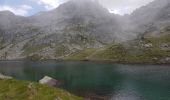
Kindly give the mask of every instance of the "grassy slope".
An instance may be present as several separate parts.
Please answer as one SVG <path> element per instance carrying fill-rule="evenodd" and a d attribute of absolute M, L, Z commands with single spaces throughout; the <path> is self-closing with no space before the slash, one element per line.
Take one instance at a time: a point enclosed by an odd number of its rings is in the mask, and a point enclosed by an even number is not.
<path fill-rule="evenodd" d="M 105 47 L 101 49 L 101 48 L 94 50 L 96 49 L 88 49 L 81 51 L 75 53 L 66 58 L 66 59 L 79 60 L 109 60 L 119 62 L 139 63 L 147 62 L 154 63 L 161 63 L 160 60 L 167 57 L 170 57 L 170 50 L 162 50 L 160 47 L 160 46 L 162 43 L 166 43 L 169 44 L 170 42 L 170 35 L 162 35 L 164 36 L 156 37 L 148 37 L 143 40 L 142 40 L 142 43 L 140 43 L 141 41 L 137 40 L 138 41 L 132 41 L 136 43 L 134 43 L 129 47 L 124 47 L 123 45 L 119 44 L 112 44 Z M 153 46 L 149 48 L 142 47 L 143 44 L 148 44 L 146 43 L 151 43 Z"/>
<path fill-rule="evenodd" d="M 65 58 L 67 60 L 84 60 L 88 59 L 89 56 L 93 54 L 96 50 L 94 49 L 88 49 L 84 50 L 78 51 Z"/>
<path fill-rule="evenodd" d="M 35 46 L 24 48 L 24 51 L 22 55 L 28 55 L 32 53 L 34 53 L 47 47 L 49 46 L 47 45 L 38 45 L 36 46 Z"/>
<path fill-rule="evenodd" d="M 29 82 L 25 81 L 9 80 L 0 80 L 0 100 L 82 100 L 82 98 L 75 96 L 67 92 L 66 92 L 63 90 L 57 88 L 49 87 L 45 85 L 43 85 L 36 83 Z"/>

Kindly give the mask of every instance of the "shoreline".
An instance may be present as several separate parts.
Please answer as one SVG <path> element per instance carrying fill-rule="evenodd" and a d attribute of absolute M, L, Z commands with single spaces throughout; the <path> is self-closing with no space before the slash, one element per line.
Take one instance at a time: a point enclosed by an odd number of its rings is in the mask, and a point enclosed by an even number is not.
<path fill-rule="evenodd" d="M 2 100 L 6 100 L 6 98 L 11 98 L 12 100 L 15 99 L 20 100 L 24 100 L 22 99 L 26 100 L 30 99 L 31 96 L 33 98 L 30 100 L 37 100 L 35 99 L 39 98 L 39 100 L 48 100 L 46 99 L 50 100 L 51 99 L 56 100 L 56 99 L 58 100 L 57 98 L 59 98 L 62 100 L 68 100 L 65 98 L 69 98 L 71 100 L 83 100 L 83 97 L 81 97 L 71 93 L 68 91 L 58 87 L 54 87 L 56 88 L 50 86 L 41 84 L 37 82 L 25 80 L 11 79 L 0 79 L 0 84 L 2 87 L 1 91 L 0 89 L 1 94 L 0 99 Z M 49 92 L 48 96 L 44 95 L 44 94 L 48 93 L 49 90 Z M 6 91 L 3 91 L 3 89 L 6 89 Z M 24 94 L 28 94 L 29 95 L 24 95 Z M 8 89 L 10 87 L 11 90 Z M 15 90 L 15 91 L 10 91 L 13 90 Z M 14 92 L 16 91 L 17 91 L 18 92 Z"/>
<path fill-rule="evenodd" d="M 31 62 L 44 62 L 48 61 L 63 62 L 89 62 L 100 63 L 104 63 L 119 64 L 124 64 L 137 65 L 135 64 L 142 65 L 170 65 L 170 62 L 163 63 L 161 62 L 156 62 L 158 63 L 154 62 L 134 62 L 128 61 L 130 62 L 126 61 L 120 61 L 106 60 L 96 60 L 92 59 L 94 60 L 89 59 L 79 60 L 65 59 L 67 60 L 59 59 L 49 59 L 37 60 L 33 60 L 19 59 L 14 59 L 10 60 L 0 60 L 0 62 L 6 62 L 11 61 L 18 62 L 22 61 Z"/>

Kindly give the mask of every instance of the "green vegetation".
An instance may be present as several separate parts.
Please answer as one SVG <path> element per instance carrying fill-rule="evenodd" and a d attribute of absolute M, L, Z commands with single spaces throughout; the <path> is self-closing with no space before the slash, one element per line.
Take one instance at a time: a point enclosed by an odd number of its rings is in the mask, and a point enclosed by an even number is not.
<path fill-rule="evenodd" d="M 5 41 L 2 34 L 0 32 L 0 49 L 2 49 L 6 46 L 4 46 Z"/>
<path fill-rule="evenodd" d="M 24 51 L 22 55 L 30 55 L 28 54 L 34 53 L 38 51 L 43 49 L 44 48 L 48 47 L 48 45 L 37 45 L 35 46 L 30 46 L 23 48 Z"/>
<path fill-rule="evenodd" d="M 168 35 L 163 35 L 159 37 L 150 37 L 144 38 L 144 40 L 143 41 L 152 43 L 154 47 L 155 47 L 159 48 L 161 44 L 166 43 L 170 43 L 170 34 L 166 34 Z"/>
<path fill-rule="evenodd" d="M 41 58 L 44 58 L 42 56 L 37 54 L 33 54 L 33 55 L 28 56 L 25 58 L 26 60 L 37 61 L 41 60 Z"/>
<path fill-rule="evenodd" d="M 76 52 L 72 54 L 68 57 L 67 57 L 64 59 L 71 60 L 84 60 L 88 59 L 88 57 L 92 55 L 96 50 L 97 49 L 88 49 L 84 50 L 81 50 Z"/>
<path fill-rule="evenodd" d="M 14 79 L 10 80 L 0 80 L 0 87 L 1 85 L 0 92 L 0 100 L 82 100 L 82 98 L 75 96 L 63 90 L 57 88 L 49 87 L 45 85 L 43 85 L 36 83 L 25 81 L 12 80 Z"/>
<path fill-rule="evenodd" d="M 55 47 L 55 56 L 60 57 L 58 56 L 63 56 L 69 53 L 69 48 L 63 45 L 58 45 L 56 46 Z"/>
<path fill-rule="evenodd" d="M 159 63 L 163 62 L 170 63 L 169 58 L 170 60 L 170 34 L 163 34 L 158 37 L 150 36 L 146 35 L 148 36 L 143 35 L 137 39 L 132 41 L 128 41 L 130 42 L 125 44 L 127 45 L 122 44 L 118 44 L 114 43 L 101 48 L 88 48 L 87 49 L 88 45 L 93 45 L 94 41 L 93 38 L 89 38 L 89 36 L 83 34 L 85 30 L 83 30 L 83 31 L 76 35 L 70 39 L 69 43 L 55 44 L 51 44 L 51 48 L 55 50 L 54 56 L 58 58 L 59 57 L 60 57 L 66 60 L 107 60 L 117 62 L 137 63 L 142 63 L 146 62 L 153 63 Z M 35 53 L 49 46 L 44 44 L 45 45 L 37 45 L 33 46 L 25 45 L 23 49 L 23 55 L 26 56 L 26 59 L 31 60 L 39 60 L 43 57 Z M 68 46 L 64 44 L 75 44 L 81 47 L 84 50 L 70 50 Z M 79 25 L 77 27 L 75 26 L 70 28 L 74 28 L 75 29 L 70 29 L 75 31 L 80 29 L 81 30 L 85 28 L 87 26 L 83 26 Z M 66 55 L 70 54 L 69 55 L 69 56 Z"/>
<path fill-rule="evenodd" d="M 170 60 L 166 61 L 166 58 L 170 59 L 170 47 L 167 47 L 167 49 L 164 49 L 160 46 L 163 44 L 169 45 L 170 43 L 170 35 L 163 35 L 159 37 L 149 37 L 142 39 L 131 41 L 133 44 L 129 46 L 127 46 L 120 44 L 112 44 L 102 48 L 94 49 L 88 49 L 77 52 L 76 52 L 68 57 L 67 58 L 74 60 L 109 60 L 117 62 L 137 63 L 148 63 L 146 62 L 153 63 L 170 63 Z"/>
<path fill-rule="evenodd" d="M 126 55 L 126 48 L 124 48 L 124 46 L 120 44 L 112 44 L 114 45 L 110 45 L 106 47 L 104 47 L 106 48 L 102 50 L 95 53 L 92 57 L 94 59 L 105 60 L 109 60 L 120 61 L 124 59 L 123 57 Z"/>

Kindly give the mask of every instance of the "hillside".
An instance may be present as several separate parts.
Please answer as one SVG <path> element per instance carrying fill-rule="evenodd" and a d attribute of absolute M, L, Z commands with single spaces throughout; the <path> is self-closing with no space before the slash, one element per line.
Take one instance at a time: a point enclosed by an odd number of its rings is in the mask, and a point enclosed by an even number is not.
<path fill-rule="evenodd" d="M 0 56 L 1 60 L 25 59 L 32 60 L 58 59 L 83 60 L 108 60 L 126 62 L 150 62 L 169 63 L 170 51 L 169 31 L 170 25 L 170 15 L 169 17 L 170 9 L 170 4 L 169 0 L 156 0 L 147 5 L 135 10 L 131 15 L 121 16 L 109 13 L 107 9 L 92 0 L 85 0 L 79 1 L 75 0 L 71 0 L 50 11 L 38 13 L 34 15 L 29 17 L 25 17 L 17 16 L 12 13 L 8 11 L 0 12 Z"/>
<path fill-rule="evenodd" d="M 1 16 L 0 15 L 0 20 L 5 21 L 1 23 L 3 27 L 0 27 L 1 35 L 2 39 L 1 40 L 1 50 L 0 54 L 2 59 L 20 59 L 35 55 L 36 54 L 43 56 L 44 59 L 55 59 L 74 51 L 86 48 L 93 48 L 100 47 L 108 43 L 112 43 L 116 36 L 121 33 L 121 29 L 113 15 L 108 12 L 107 9 L 103 8 L 101 5 L 97 4 L 90 0 L 80 2 L 72 0 L 68 2 L 51 11 L 39 13 L 30 17 L 25 18 L 21 18 L 9 12 L 5 13 L 7 12 L 0 12 Z M 89 5 L 88 8 L 83 4 Z M 10 23 L 4 23 L 7 21 Z"/>
<path fill-rule="evenodd" d="M 163 35 L 159 37 L 147 37 L 141 40 L 137 39 L 133 41 L 131 41 L 127 44 L 111 44 L 101 48 L 95 49 L 87 49 L 76 52 L 65 58 L 67 60 L 85 60 L 104 61 L 108 61 L 122 63 L 146 63 L 165 64 L 170 63 L 170 49 L 169 45 L 170 41 L 170 35 Z"/>
<path fill-rule="evenodd" d="M 0 99 L 3 100 L 82 100 L 82 98 L 80 97 L 75 96 L 67 92 L 66 92 L 63 90 L 56 88 L 49 87 L 44 85 L 39 85 L 41 84 L 30 82 L 24 81 L 12 80 L 14 79 L 10 80 L 4 80 L 6 79 L 2 80 L 1 78 L 0 83 L 0 87 L 1 85 L 0 92 Z"/>

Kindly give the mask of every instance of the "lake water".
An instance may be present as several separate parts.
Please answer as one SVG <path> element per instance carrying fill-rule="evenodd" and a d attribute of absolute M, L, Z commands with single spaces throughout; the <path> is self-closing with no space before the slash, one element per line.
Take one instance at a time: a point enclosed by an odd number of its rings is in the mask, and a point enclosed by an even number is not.
<path fill-rule="evenodd" d="M 0 73 L 7 75 L 13 76 L 15 78 L 20 80 L 24 80 L 37 81 L 42 78 L 46 75 L 50 76 L 63 82 L 62 88 L 71 92 L 75 94 L 87 97 L 88 96 L 101 96 L 100 99 L 106 97 L 112 100 L 170 100 L 170 66 L 166 65 L 134 65 L 118 64 L 106 63 L 84 62 L 67 62 L 45 61 L 34 62 L 22 61 L 0 61 Z"/>

